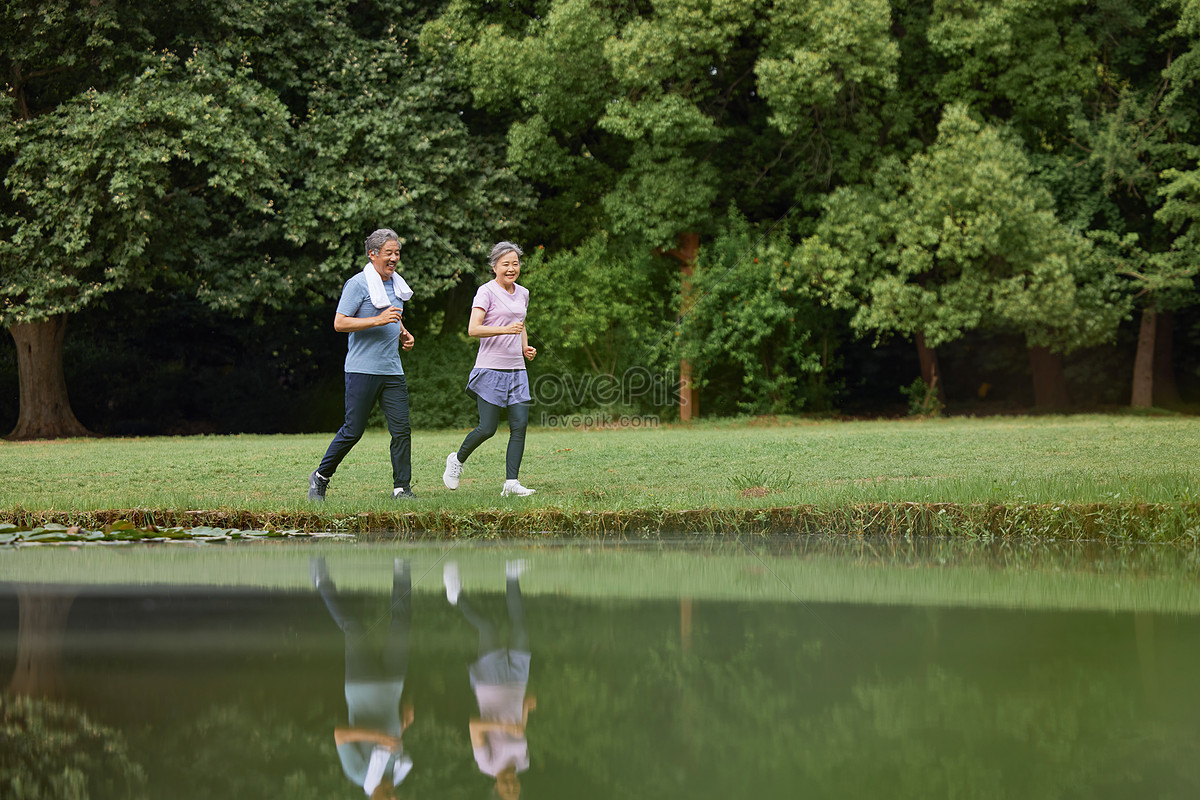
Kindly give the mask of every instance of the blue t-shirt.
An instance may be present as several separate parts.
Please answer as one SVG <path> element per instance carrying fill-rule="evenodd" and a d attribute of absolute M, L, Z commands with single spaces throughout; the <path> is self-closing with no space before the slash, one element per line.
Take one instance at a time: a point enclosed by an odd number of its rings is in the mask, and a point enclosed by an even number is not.
<path fill-rule="evenodd" d="M 348 350 L 344 368 L 344 372 L 377 375 L 404 375 L 399 350 L 400 322 L 395 322 L 382 326 L 349 333 Z M 380 312 L 371 302 L 365 276 L 360 271 L 345 283 L 336 311 L 348 317 L 367 318 L 378 316 Z M 383 286 L 388 298 L 396 308 L 403 310 L 403 301 L 396 297 L 391 280 L 383 281 Z"/>

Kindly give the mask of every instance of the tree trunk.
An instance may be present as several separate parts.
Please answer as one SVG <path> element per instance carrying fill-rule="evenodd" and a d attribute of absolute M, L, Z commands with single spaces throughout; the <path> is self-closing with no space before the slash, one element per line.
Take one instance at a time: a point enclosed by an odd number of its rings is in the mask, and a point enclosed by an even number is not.
<path fill-rule="evenodd" d="M 927 346 L 923 332 L 917 332 L 915 336 L 915 343 L 918 354 L 922 379 L 927 386 L 935 390 L 939 401 L 944 407 L 946 400 L 943 383 L 941 376 L 940 363 L 935 349 Z"/>
<path fill-rule="evenodd" d="M 18 590 L 19 606 L 16 665 L 8 689 L 14 694 L 40 698 L 61 699 L 63 692 L 62 669 L 62 653 L 68 614 L 76 593 L 73 589 L 60 594 L 21 585 Z"/>
<path fill-rule="evenodd" d="M 7 438 L 17 440 L 86 436 L 90 433 L 76 418 L 69 404 L 63 366 L 63 348 L 67 317 L 63 315 L 37 322 L 13 324 L 9 329 L 16 345 L 19 382 L 19 415 L 16 427 Z"/>
<path fill-rule="evenodd" d="M 698 255 L 698 247 L 699 237 L 697 233 L 681 233 L 678 237 L 679 247 L 667 252 L 680 261 L 680 269 L 682 277 L 681 291 L 683 307 L 685 311 L 690 298 L 690 280 Z M 680 360 L 680 403 L 679 408 L 680 420 L 685 422 L 699 417 L 699 396 L 692 379 L 691 363 L 685 359 Z"/>
<path fill-rule="evenodd" d="M 1170 407 L 1180 405 L 1182 401 L 1176 382 L 1173 366 L 1173 312 L 1163 311 L 1157 313 L 1153 373 L 1153 403 L 1159 407 Z"/>
<path fill-rule="evenodd" d="M 1134 365 L 1131 406 L 1135 408 L 1150 408 L 1153 404 L 1154 384 L 1153 386 L 1155 343 L 1157 328 L 1156 311 L 1154 306 L 1148 306 L 1143 310 Z"/>
<path fill-rule="evenodd" d="M 1035 406 L 1043 409 L 1060 410 L 1066 409 L 1070 404 L 1061 354 L 1051 352 L 1047 347 L 1031 347 L 1028 349 L 1033 382 Z"/>

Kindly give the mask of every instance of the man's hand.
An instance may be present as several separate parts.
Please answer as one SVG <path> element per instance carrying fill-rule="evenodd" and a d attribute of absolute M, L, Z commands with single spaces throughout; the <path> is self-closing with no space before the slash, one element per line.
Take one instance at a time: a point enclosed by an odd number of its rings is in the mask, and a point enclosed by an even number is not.
<path fill-rule="evenodd" d="M 389 306 L 374 318 L 375 322 L 375 326 L 382 326 L 400 321 L 402 315 L 400 311 L 393 306 Z"/>

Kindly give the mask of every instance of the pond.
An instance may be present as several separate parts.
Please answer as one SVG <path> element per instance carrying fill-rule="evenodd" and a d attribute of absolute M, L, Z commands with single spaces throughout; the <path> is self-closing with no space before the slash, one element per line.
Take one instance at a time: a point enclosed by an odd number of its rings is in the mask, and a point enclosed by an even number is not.
<path fill-rule="evenodd" d="M 0 797 L 353 798 L 369 795 L 419 798 L 1200 797 L 1200 560 L 1192 548 L 813 537 L 775 539 L 708 537 L 676 542 L 581 541 L 538 543 L 269 542 L 198 546 L 31 547 L 0 551 Z"/>

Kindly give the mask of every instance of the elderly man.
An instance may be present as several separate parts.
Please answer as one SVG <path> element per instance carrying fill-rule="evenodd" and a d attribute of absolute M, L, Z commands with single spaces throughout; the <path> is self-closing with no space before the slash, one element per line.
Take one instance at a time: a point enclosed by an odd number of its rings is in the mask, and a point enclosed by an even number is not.
<path fill-rule="evenodd" d="M 390 451 L 393 474 L 393 499 L 414 499 L 411 489 L 411 436 L 408 395 L 399 349 L 411 350 L 415 339 L 401 322 L 403 303 L 413 295 L 405 281 L 396 272 L 401 247 L 396 233 L 389 229 L 379 229 L 370 234 L 364 242 L 368 264 L 345 283 L 335 314 L 334 330 L 350 334 L 345 364 L 345 422 L 334 437 L 317 469 L 310 473 L 308 495 L 309 500 L 324 501 L 331 478 L 344 458 L 363 435 L 370 412 L 378 401 L 385 416 L 391 437 Z"/>

